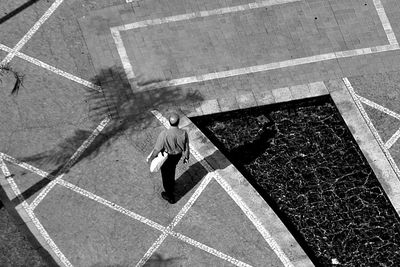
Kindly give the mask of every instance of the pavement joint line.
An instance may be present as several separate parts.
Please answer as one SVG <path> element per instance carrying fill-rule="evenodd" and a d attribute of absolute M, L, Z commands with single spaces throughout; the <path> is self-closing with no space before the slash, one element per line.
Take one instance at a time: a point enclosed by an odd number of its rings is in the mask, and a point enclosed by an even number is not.
<path fill-rule="evenodd" d="M 10 62 L 19 50 L 23 49 L 22 48 L 31 38 L 37 31 L 53 13 L 61 4 L 64 0 L 56 0 L 50 7 L 42 16 L 30 29 L 15 46 L 9 53 L 1 62 L 0 65 L 4 65 Z"/>
<path fill-rule="evenodd" d="M 243 212 L 253 224 L 260 233 L 271 248 L 277 256 L 281 261 L 285 267 L 295 267 L 268 231 L 264 228 L 259 220 L 256 216 L 247 206 L 243 201 L 240 196 L 236 194 L 236 193 L 220 174 L 217 170 L 214 170 L 208 162 L 204 160 L 204 157 L 192 146 L 194 145 L 189 144 L 190 150 L 193 155 L 203 166 L 208 172 L 215 172 L 215 175 L 213 176 L 216 180 L 227 193 L 235 202 L 239 206 Z M 161 123 L 168 128 L 168 121 L 161 113 L 156 110 L 151 111 Z"/>
<path fill-rule="evenodd" d="M 360 102 L 365 104 L 369 106 L 395 118 L 399 120 L 400 120 L 400 115 L 395 112 L 391 111 L 391 110 L 376 103 L 361 96 L 356 94 L 356 96 L 360 101 Z"/>
<path fill-rule="evenodd" d="M 91 89 L 95 90 L 99 92 L 103 92 L 100 86 L 94 84 L 94 83 L 90 82 L 78 77 L 59 69 L 50 65 L 39 60 L 22 53 L 18 51 L 19 52 L 16 52 L 15 56 L 20 58 L 33 64 L 48 70 L 67 79 L 71 80 L 75 82 L 83 85 Z M 6 52 L 8 52 L 12 51 L 12 49 L 2 44 L 0 44 L 0 50 L 2 50 Z"/>
<path fill-rule="evenodd" d="M 91 144 L 94 140 L 101 132 L 111 120 L 110 117 L 107 116 L 94 130 L 91 134 L 82 144 L 75 152 L 58 173 L 61 174 L 58 176 L 48 184 L 46 186 L 40 193 L 33 201 L 30 205 L 32 212 L 37 206 L 46 196 L 57 183 L 61 180 L 65 173 L 78 159 Z"/>
<path fill-rule="evenodd" d="M 251 266 L 221 252 L 217 251 L 217 250 L 199 242 L 192 239 L 182 234 L 174 232 L 174 231 L 155 222 L 149 219 L 134 212 L 128 210 L 118 205 L 77 186 L 70 183 L 60 178 L 59 184 L 81 195 L 91 199 L 112 209 L 130 217 L 155 229 L 160 231 L 166 235 L 170 235 L 179 239 L 189 244 L 209 253 L 221 258 L 234 264 L 241 267 L 251 267 Z"/>
<path fill-rule="evenodd" d="M 390 44 L 398 44 L 398 42 L 392 28 L 389 20 L 387 16 L 381 0 L 373 0 L 374 5 L 379 17 L 387 37 Z"/>
<path fill-rule="evenodd" d="M 167 229 L 172 230 L 186 214 L 200 195 L 204 190 L 212 179 L 212 177 L 213 173 L 208 173 L 201 183 L 200 185 L 193 194 L 188 201 L 180 211 L 175 217 L 172 222 L 168 225 Z M 162 233 L 158 238 L 152 245 L 145 254 L 136 265 L 136 267 L 140 267 L 144 265 L 150 258 L 156 250 L 160 247 L 163 242 L 168 236 L 166 233 Z"/>
<path fill-rule="evenodd" d="M 59 259 L 66 267 L 71 267 L 73 266 L 61 251 L 55 243 L 51 238 L 45 229 L 27 203 L 23 197 L 18 187 L 13 178 L 6 178 L 7 181 L 12 189 L 14 193 L 21 203 L 22 206 L 36 228 L 40 234 Z M 11 177 L 11 174 L 3 160 L 3 152 L 0 155 L 0 163 L 1 169 L 5 177 Z"/>
<path fill-rule="evenodd" d="M 398 129 L 385 144 L 385 146 L 388 150 L 389 149 L 397 142 L 400 137 L 400 129 Z"/>
<path fill-rule="evenodd" d="M 346 77 L 342 79 L 344 83 L 352 98 L 363 117 L 370 129 L 375 138 L 382 150 L 388 160 L 398 179 L 399 181 L 400 179 L 400 170 L 394 160 L 389 151 L 386 147 L 379 134 L 362 105 L 362 104 L 356 93 L 349 80 Z"/>

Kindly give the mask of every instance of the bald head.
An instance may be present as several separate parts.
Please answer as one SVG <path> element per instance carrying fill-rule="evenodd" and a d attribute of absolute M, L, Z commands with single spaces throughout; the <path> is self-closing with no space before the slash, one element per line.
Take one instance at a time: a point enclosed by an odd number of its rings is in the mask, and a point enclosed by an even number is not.
<path fill-rule="evenodd" d="M 169 117 L 169 122 L 171 126 L 178 126 L 179 122 L 179 115 L 175 113 L 171 113 Z"/>

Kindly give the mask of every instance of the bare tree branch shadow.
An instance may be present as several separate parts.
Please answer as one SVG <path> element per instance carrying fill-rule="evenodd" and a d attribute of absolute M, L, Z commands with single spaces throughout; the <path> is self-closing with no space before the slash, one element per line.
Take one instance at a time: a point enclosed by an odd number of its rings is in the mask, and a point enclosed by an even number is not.
<path fill-rule="evenodd" d="M 184 266 L 179 262 L 187 258 L 179 257 L 163 258 L 162 254 L 156 253 L 150 257 L 150 259 L 142 266 L 147 267 L 175 267 Z M 97 263 L 90 266 L 91 267 L 127 267 L 132 265 L 132 263 L 130 264 L 113 264 L 111 265 L 107 264 Z"/>
<path fill-rule="evenodd" d="M 203 98 L 197 93 L 187 93 L 179 87 L 159 87 L 160 81 L 142 81 L 141 83 L 146 85 L 147 90 L 144 91 L 139 88 L 131 88 L 131 86 L 125 77 L 125 71 L 121 68 L 109 68 L 101 71 L 101 73 L 93 78 L 92 83 L 102 86 L 102 92 L 92 91 L 88 91 L 85 100 L 89 106 L 89 117 L 96 127 L 98 123 L 108 116 L 111 118 L 109 123 L 90 145 L 77 159 L 70 167 L 84 160 L 92 160 L 112 144 L 123 135 L 129 135 L 149 127 L 155 127 L 160 124 L 150 111 L 160 106 L 179 106 L 188 101 L 194 101 L 199 102 Z M 66 174 L 70 169 L 63 169 L 64 166 L 75 152 L 93 132 L 89 130 L 77 129 L 72 136 L 67 137 L 50 150 L 45 151 L 19 159 L 42 169 L 49 170 L 50 175 L 37 183 L 21 194 L 25 199 L 30 197 L 42 188 L 58 175 L 60 175 L 62 169 Z"/>
<path fill-rule="evenodd" d="M 162 255 L 157 253 L 156 253 L 151 256 L 151 258 L 142 266 L 147 267 L 173 267 L 184 266 L 181 264 L 179 264 L 179 262 L 187 258 L 179 257 L 175 257 L 164 259 Z"/>

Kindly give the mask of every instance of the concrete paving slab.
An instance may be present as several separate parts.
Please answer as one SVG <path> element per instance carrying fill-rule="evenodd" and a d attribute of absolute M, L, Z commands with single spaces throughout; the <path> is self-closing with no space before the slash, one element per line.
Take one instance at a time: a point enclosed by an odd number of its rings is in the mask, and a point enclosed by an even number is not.
<path fill-rule="evenodd" d="M 200 266 L 234 266 L 231 263 L 213 255 L 205 251 L 190 245 L 178 239 L 170 237 L 168 237 L 147 262 L 144 266 Z"/>
<path fill-rule="evenodd" d="M 160 232 L 123 214 L 59 185 L 56 185 L 49 194 L 37 208 L 35 212 L 49 234 L 72 264 L 76 266 L 114 266 L 119 265 L 126 266 L 130 266 L 133 262 L 137 262 L 151 245 L 157 238 Z"/>
<path fill-rule="evenodd" d="M 150 173 L 148 164 L 144 161 L 151 151 L 158 135 L 164 128 L 159 126 L 158 128 L 145 130 L 143 134 L 132 134 L 128 140 L 124 138 L 118 138 L 112 141 L 107 145 L 99 149 L 98 154 L 89 159 L 79 163 L 65 176 L 65 180 L 85 189 L 126 208 L 134 211 L 163 225 L 168 225 L 186 202 L 190 196 L 198 182 L 205 176 L 206 172 L 201 166 L 192 159 L 188 165 L 179 164 L 176 172 L 177 188 L 178 193 L 177 198 L 179 201 L 173 206 L 160 197 L 163 190 L 160 172 L 154 173 Z"/>
<path fill-rule="evenodd" d="M 24 76 L 23 81 L 23 85 L 20 89 L 18 97 L 12 98 L 8 97 L 7 108 L 20 115 L 18 122 L 21 128 L 27 127 L 31 128 L 46 127 L 67 124 L 75 124 L 80 127 L 90 127 L 91 123 L 86 120 L 88 116 L 88 107 L 85 101 L 85 96 L 88 91 L 88 89 L 82 85 L 78 84 L 67 79 L 62 79 L 54 73 L 17 58 L 13 60 L 12 66 L 15 66 L 15 71 Z M 2 94 L 9 94 L 9 92 L 2 92 Z"/>
<path fill-rule="evenodd" d="M 253 266 L 283 266 L 279 259 L 275 254 L 249 219 L 245 215 L 222 187 L 214 179 L 210 183 L 188 213 L 176 227 L 175 230 L 224 253 Z"/>
<path fill-rule="evenodd" d="M 363 104 L 363 106 L 372 122 L 379 134 L 382 139 L 383 142 L 385 143 L 394 135 L 399 128 L 400 130 L 400 120 L 397 119 L 383 112 L 373 108 L 367 105 Z"/>
<path fill-rule="evenodd" d="M 377 73 L 370 75 L 366 75 L 351 77 L 349 80 L 352 84 L 355 91 L 359 94 L 368 99 L 373 99 L 373 101 L 380 105 L 382 105 L 391 110 L 399 114 L 400 112 L 400 108 L 398 104 L 400 100 L 400 71 L 392 71 L 390 72 L 381 73 Z"/>
<path fill-rule="evenodd" d="M 18 166 L 17 166 L 10 163 L 7 165 L 10 171 L 14 176 L 14 180 L 20 190 L 22 195 L 26 201 L 30 204 L 36 198 L 39 193 L 50 181 L 50 180 L 36 174 L 28 171 Z M 17 198 L 12 199 L 14 204 L 18 204 L 19 202 Z"/>
<path fill-rule="evenodd" d="M 77 16 L 83 16 L 88 8 L 84 6 L 92 3 L 82 3 L 78 4 L 78 1 L 72 1 L 72 3 L 62 4 L 30 40 L 20 51 L 55 67 L 84 79 L 89 80 L 95 76 L 92 64 L 87 47 L 83 38 L 82 33 L 77 20 Z"/>
<path fill-rule="evenodd" d="M 395 143 L 389 150 L 397 165 L 398 167 L 400 163 L 400 143 L 399 141 Z"/>

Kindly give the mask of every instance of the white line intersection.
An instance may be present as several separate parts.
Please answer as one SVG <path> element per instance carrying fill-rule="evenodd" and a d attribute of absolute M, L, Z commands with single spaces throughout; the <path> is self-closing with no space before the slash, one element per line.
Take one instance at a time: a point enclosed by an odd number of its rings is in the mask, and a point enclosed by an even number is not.
<path fill-rule="evenodd" d="M 334 55 L 328 54 L 293 60 L 275 63 L 268 65 L 253 66 L 246 69 L 238 69 L 230 72 L 212 73 L 200 77 L 196 76 L 195 79 L 183 78 L 175 83 L 188 83 L 216 79 L 272 69 L 281 68 L 290 66 L 322 61 L 332 58 L 355 56 L 400 49 L 400 48 L 380 0 L 373 0 L 375 6 L 389 42 L 389 45 L 340 52 L 336 52 Z M 9 54 L 1 61 L 0 65 L 6 64 L 11 61 L 14 57 L 18 57 L 40 67 L 51 71 L 63 77 L 83 85 L 94 90 L 101 91 L 101 87 L 71 74 L 61 70 L 20 52 L 22 48 L 39 28 L 44 23 L 64 0 L 56 0 L 53 4 L 39 20 L 21 40 L 17 44 L 14 48 L 10 48 L 4 45 L 0 44 L 0 49 Z M 237 260 L 183 235 L 172 231 L 173 226 L 164 227 L 146 218 L 136 214 L 74 185 L 71 184 L 60 178 L 57 183 L 78 193 L 97 201 L 114 209 L 118 207 L 118 211 L 144 223 L 162 232 L 161 238 L 164 234 L 173 236 L 239 266 L 249 266 Z M 28 215 L 46 241 L 65 266 L 73 266 L 58 248 L 34 214 L 33 209 L 38 205 L 31 206 L 24 200 L 4 161 L 10 162 L 28 170 L 41 176 L 53 179 L 57 177 L 50 177 L 49 174 L 30 165 L 19 161 L 5 154 L 0 153 L 0 167 L 3 173 L 15 194 L 20 199 L 22 207 L 26 210 Z M 400 172 L 388 150 L 400 137 L 400 129 L 384 144 L 381 139 L 375 128 L 364 111 L 363 115 L 389 160 L 399 178 Z M 362 112 L 361 102 L 368 105 L 372 104 L 380 110 L 398 119 L 399 115 L 362 97 L 357 95 L 352 88 L 346 77 L 344 81 L 350 91 L 358 107 Z M 205 178 L 203 182 L 209 179 L 214 178 L 223 186 L 223 179 L 218 179 L 218 173 L 214 173 L 213 177 Z M 175 226 L 180 220 L 179 213 L 175 219 L 176 221 Z M 269 233 L 262 233 L 264 237 Z M 289 261 L 286 266 L 291 266 Z M 276 3 L 281 2 L 277 0 Z"/>
<path fill-rule="evenodd" d="M 184 216 L 181 214 L 187 212 L 196 199 L 200 195 L 201 191 L 198 191 L 196 195 L 182 208 L 183 212 L 182 211 L 176 216 L 171 224 L 167 228 L 153 221 L 134 212 L 128 210 L 120 206 L 77 186 L 70 183 L 60 178 L 57 184 L 61 185 L 81 195 L 91 199 L 110 208 L 126 215 L 151 227 L 162 232 L 163 234 L 175 237 L 187 243 L 197 247 L 205 251 L 229 262 L 237 266 L 251 266 L 232 257 L 199 242 L 179 233 L 174 232 L 172 229 L 180 220 Z M 33 212 L 25 200 L 22 200 L 22 196 L 17 186 L 13 180 L 3 160 L 9 161 L 15 165 L 18 161 L 12 158 L 11 156 L 1 153 L 0 158 L 1 168 L 5 177 L 10 177 L 6 179 L 12 186 L 17 197 L 21 199 L 24 206 L 26 206 L 26 211 L 30 214 L 34 215 Z M 35 173 L 45 178 L 47 178 L 46 172 L 42 171 L 37 172 L 32 170 L 38 170 L 38 169 L 26 163 L 21 162 L 17 165 Z M 204 179 L 203 185 L 201 188 L 204 188 L 212 177 L 213 173 L 208 173 L 208 178 Z M 72 266 L 72 264 L 67 261 L 62 262 L 67 266 Z M 48 235 L 46 241 L 54 243 Z M 63 254 L 59 259 L 66 258 Z M 59 254 L 62 254 L 58 248 Z"/>

